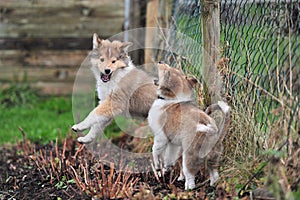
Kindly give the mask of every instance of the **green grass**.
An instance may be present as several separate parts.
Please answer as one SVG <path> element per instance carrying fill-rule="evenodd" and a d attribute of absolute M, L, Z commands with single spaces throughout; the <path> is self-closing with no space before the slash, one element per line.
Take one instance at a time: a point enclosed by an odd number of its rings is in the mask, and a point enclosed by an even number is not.
<path fill-rule="evenodd" d="M 41 96 L 37 95 L 37 91 L 31 88 L 25 79 L 20 83 L 12 83 L 9 88 L 0 91 L 0 111 L 1 109 L 0 120 L 1 127 L 0 134 L 0 145 L 6 143 L 15 143 L 17 138 L 22 140 L 22 134 L 20 129 L 24 130 L 26 138 L 32 141 L 46 143 L 57 139 L 64 138 L 71 131 L 71 127 L 74 123 L 72 109 L 72 100 L 71 96 L 67 97 L 49 96 Z M 116 137 L 122 132 L 119 125 L 126 126 L 125 120 L 119 119 L 117 124 L 115 121 L 103 131 L 107 138 Z M 83 114 L 87 115 L 88 113 Z"/>
<path fill-rule="evenodd" d="M 12 83 L 9 88 L 0 91 L 0 111 L 1 109 L 0 120 L 1 127 L 0 134 L 0 144 L 7 143 L 15 143 L 16 138 L 21 139 L 22 135 L 19 128 L 22 128 L 26 134 L 26 138 L 27 138 L 33 141 L 39 141 L 45 143 L 51 140 L 55 140 L 57 137 L 66 136 L 69 131 L 73 121 L 71 102 L 71 97 L 46 97 L 38 96 L 35 90 L 31 89 L 29 85 L 25 81 L 21 83 Z"/>
<path fill-rule="evenodd" d="M 14 143 L 17 138 L 21 139 L 22 137 L 21 131 L 19 129 L 20 126 L 26 133 L 27 138 L 33 141 L 40 141 L 44 143 L 53 140 L 57 137 L 64 136 L 69 132 L 70 128 L 73 123 L 73 119 L 71 107 L 71 102 L 70 98 L 58 97 L 50 97 L 46 98 L 38 97 L 35 102 L 30 102 L 17 106 L 1 107 L 2 112 L 1 113 L 0 123 L 1 125 L 0 144 L 5 143 Z"/>

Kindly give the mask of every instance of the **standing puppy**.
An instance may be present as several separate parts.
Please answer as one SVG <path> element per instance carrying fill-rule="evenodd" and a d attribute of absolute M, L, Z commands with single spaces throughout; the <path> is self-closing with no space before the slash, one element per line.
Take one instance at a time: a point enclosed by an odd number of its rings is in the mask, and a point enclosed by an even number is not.
<path fill-rule="evenodd" d="M 173 165 L 178 156 L 178 152 L 182 151 L 182 162 L 183 172 L 185 179 L 185 190 L 195 188 L 195 175 L 199 170 L 199 165 L 207 161 L 210 178 L 210 185 L 213 185 L 219 177 L 218 170 L 218 166 L 220 154 L 216 149 L 221 141 L 224 127 L 228 124 L 230 112 L 230 107 L 225 103 L 221 101 L 216 105 L 224 112 L 225 116 L 219 131 L 214 119 L 199 109 L 193 99 L 193 89 L 198 80 L 187 77 L 180 71 L 165 64 L 158 64 L 158 72 L 159 76 L 157 94 L 159 99 L 156 99 L 149 112 L 148 121 L 154 135 L 153 156 L 155 168 L 159 170 L 159 157 L 163 155 L 164 166 Z M 215 106 L 210 108 L 215 110 Z"/>
<path fill-rule="evenodd" d="M 156 93 L 156 87 L 153 83 L 153 79 L 143 71 L 136 68 L 133 64 L 127 53 L 127 49 L 132 43 L 116 41 L 102 40 L 95 33 L 93 36 L 93 49 L 90 55 L 90 61 L 92 65 L 92 70 L 96 79 L 97 84 L 96 86 L 99 99 L 99 105 L 93 110 L 89 114 L 82 122 L 73 126 L 72 130 L 76 132 L 85 130 L 91 128 L 88 134 L 83 137 L 79 137 L 78 141 L 82 143 L 89 143 L 93 141 L 99 133 L 101 133 L 106 126 L 111 123 L 112 119 L 118 115 L 131 116 L 136 116 L 142 118 L 147 118 L 149 110 L 157 96 Z"/>

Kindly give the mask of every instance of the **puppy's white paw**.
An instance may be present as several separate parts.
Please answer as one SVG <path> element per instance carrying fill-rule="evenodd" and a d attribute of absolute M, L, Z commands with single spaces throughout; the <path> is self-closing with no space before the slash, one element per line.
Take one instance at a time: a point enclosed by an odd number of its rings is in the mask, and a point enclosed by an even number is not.
<path fill-rule="evenodd" d="M 215 171 L 210 172 L 210 186 L 212 186 L 216 183 L 219 178 L 219 176 L 218 172 L 214 170 Z"/>
<path fill-rule="evenodd" d="M 162 175 L 161 171 L 157 171 L 157 174 L 160 179 L 162 176 Z"/>
<path fill-rule="evenodd" d="M 191 182 L 187 181 L 185 183 L 185 190 L 191 190 L 195 188 L 195 182 Z"/>
<path fill-rule="evenodd" d="M 177 181 L 183 181 L 184 179 L 184 175 L 181 173 L 179 177 L 178 176 Z"/>
<path fill-rule="evenodd" d="M 93 140 L 91 138 L 87 137 L 80 137 L 76 139 L 78 140 L 77 141 L 81 143 L 86 144 L 91 143 Z"/>
<path fill-rule="evenodd" d="M 79 124 L 76 124 L 72 126 L 72 130 L 75 132 L 81 132 L 87 129 L 88 128 L 83 127 Z"/>
<path fill-rule="evenodd" d="M 76 124 L 72 126 L 72 130 L 75 132 L 79 132 L 80 130 L 77 124 Z"/>

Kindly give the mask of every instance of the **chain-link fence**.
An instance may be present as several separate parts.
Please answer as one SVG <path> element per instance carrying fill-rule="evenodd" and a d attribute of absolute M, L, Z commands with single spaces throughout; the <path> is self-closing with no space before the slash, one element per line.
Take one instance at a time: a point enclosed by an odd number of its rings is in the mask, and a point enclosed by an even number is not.
<path fill-rule="evenodd" d="M 300 0 L 284 0 L 221 0 L 220 4 L 221 44 L 219 48 L 220 54 L 220 61 L 217 66 L 222 76 L 227 99 L 235 109 L 233 119 L 239 122 L 241 115 L 245 118 L 243 124 L 244 130 L 253 135 L 251 143 L 258 151 L 265 149 L 276 149 L 282 142 L 286 142 L 286 149 L 289 150 L 288 139 L 296 136 L 299 131 L 299 123 L 300 113 L 299 109 L 300 79 Z M 202 38 L 201 15 L 205 12 L 201 6 L 202 1 L 186 0 L 174 0 L 172 6 L 171 28 L 177 30 L 170 34 L 167 43 L 177 49 L 184 47 L 180 53 L 185 52 L 179 56 L 166 53 L 164 59 L 173 66 L 180 64 L 184 70 L 201 78 L 202 56 Z M 185 44 L 186 40 L 180 40 L 177 32 L 183 33 L 197 42 L 193 47 Z M 237 131 L 234 126 L 231 131 Z"/>
<path fill-rule="evenodd" d="M 300 63 L 300 30 L 299 1 L 272 1 L 222 1 L 221 6 L 221 22 L 224 44 L 230 45 L 224 49 L 224 56 L 231 58 L 230 69 L 230 75 L 226 82 L 227 90 L 233 98 L 235 97 L 239 98 L 240 106 L 247 106 L 246 112 L 255 125 L 255 131 L 261 142 L 262 147 L 267 148 L 273 148 L 274 146 L 267 145 L 267 141 L 271 134 L 279 129 L 288 135 L 282 135 L 284 139 L 288 139 L 291 132 L 296 133 L 297 131 L 299 117 Z"/>

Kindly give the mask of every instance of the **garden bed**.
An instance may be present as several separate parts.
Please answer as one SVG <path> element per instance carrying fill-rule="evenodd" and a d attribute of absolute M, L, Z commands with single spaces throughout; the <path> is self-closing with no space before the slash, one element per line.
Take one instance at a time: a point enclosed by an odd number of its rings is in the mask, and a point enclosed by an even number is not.
<path fill-rule="evenodd" d="M 177 167 L 170 173 L 166 173 L 163 177 L 159 178 L 152 170 L 144 173 L 134 173 L 124 170 L 116 170 L 114 163 L 104 163 L 94 157 L 84 145 L 77 143 L 71 134 L 67 139 L 62 140 L 62 143 L 58 142 L 51 142 L 47 144 L 33 143 L 26 139 L 14 145 L 6 146 L 1 146 L 0 169 L 1 173 L 0 180 L 0 199 L 104 199 L 160 199 L 164 198 L 169 199 L 175 198 L 186 199 L 207 199 L 205 198 L 222 199 L 236 195 L 227 193 L 222 186 L 210 187 L 207 180 L 208 176 L 199 174 L 196 181 L 201 185 L 198 189 L 187 192 L 183 190 L 185 182 L 176 180 L 179 171 Z M 124 141 L 124 136 L 121 142 L 125 142 L 129 145 L 127 142 L 131 142 L 129 137 Z M 116 139 L 115 143 L 120 142 Z"/>

